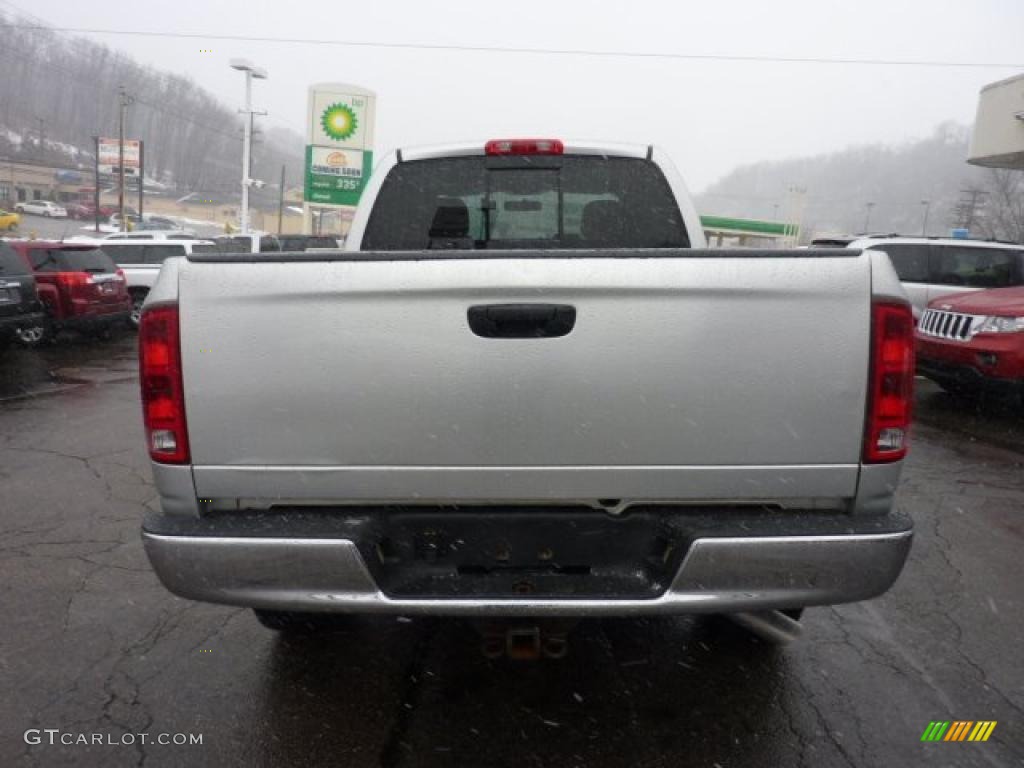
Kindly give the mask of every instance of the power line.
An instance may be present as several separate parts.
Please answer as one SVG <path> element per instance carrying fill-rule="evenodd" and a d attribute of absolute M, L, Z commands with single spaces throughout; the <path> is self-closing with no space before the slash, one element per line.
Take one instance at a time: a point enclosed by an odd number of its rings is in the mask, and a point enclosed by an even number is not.
<path fill-rule="evenodd" d="M 965 68 L 1024 69 L 1023 63 L 954 61 L 944 60 L 909 60 L 837 57 L 812 57 L 662 52 L 616 51 L 611 50 L 498 46 L 475 46 L 421 43 L 400 43 L 222 34 L 51 26 L 43 24 L 33 25 L 5 22 L 0 22 L 0 28 L 46 31 L 79 34 L 246 42 L 408 50 L 565 56 L 698 61 L 713 61 L 839 65 L 898 66 L 932 68 Z"/>

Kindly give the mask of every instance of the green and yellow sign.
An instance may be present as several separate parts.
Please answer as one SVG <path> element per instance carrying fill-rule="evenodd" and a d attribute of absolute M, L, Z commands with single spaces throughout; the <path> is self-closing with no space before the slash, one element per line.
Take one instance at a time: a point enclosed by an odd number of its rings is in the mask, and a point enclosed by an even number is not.
<path fill-rule="evenodd" d="M 368 151 L 332 149 L 326 147 L 306 146 L 306 177 L 305 202 L 326 205 L 340 205 L 353 206 L 357 204 L 371 172 L 373 153 Z"/>
<path fill-rule="evenodd" d="M 375 93 L 359 87 L 338 83 L 312 85 L 309 91 L 305 183 L 305 200 L 307 204 L 322 206 L 356 206 L 372 170 L 375 112 Z"/>

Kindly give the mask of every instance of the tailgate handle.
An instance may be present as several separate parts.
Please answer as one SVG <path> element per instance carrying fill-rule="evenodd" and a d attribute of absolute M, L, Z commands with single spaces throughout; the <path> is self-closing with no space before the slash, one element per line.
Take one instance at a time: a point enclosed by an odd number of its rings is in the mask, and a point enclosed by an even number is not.
<path fill-rule="evenodd" d="M 494 304 L 470 306 L 467 313 L 469 326 L 476 335 L 486 338 L 553 338 L 565 336 L 573 330 L 576 318 L 576 308 L 571 305 L 543 304 Z"/>

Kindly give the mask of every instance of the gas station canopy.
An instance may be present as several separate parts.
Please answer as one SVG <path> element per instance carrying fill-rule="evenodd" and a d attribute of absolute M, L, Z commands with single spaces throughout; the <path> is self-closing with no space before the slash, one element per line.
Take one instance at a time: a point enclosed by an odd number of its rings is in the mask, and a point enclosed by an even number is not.
<path fill-rule="evenodd" d="M 968 160 L 970 164 L 988 167 L 1024 170 L 1024 74 L 990 84 L 981 89 L 974 129 L 969 148 Z"/>

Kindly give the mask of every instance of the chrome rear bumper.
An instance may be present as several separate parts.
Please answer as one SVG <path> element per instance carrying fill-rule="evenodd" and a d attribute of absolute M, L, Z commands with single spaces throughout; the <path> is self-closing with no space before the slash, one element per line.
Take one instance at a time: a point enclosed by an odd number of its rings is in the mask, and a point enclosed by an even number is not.
<path fill-rule="evenodd" d="M 144 546 L 157 575 L 170 591 L 190 599 L 273 610 L 481 616 L 612 616 L 750 611 L 852 602 L 877 596 L 887 590 L 899 575 L 910 549 L 912 531 L 839 535 L 710 537 L 694 540 L 669 587 L 662 595 L 647 599 L 587 598 L 583 599 L 515 598 L 392 598 L 379 589 L 354 541 L 342 538 L 290 538 L 168 535 L 143 531 Z"/>

